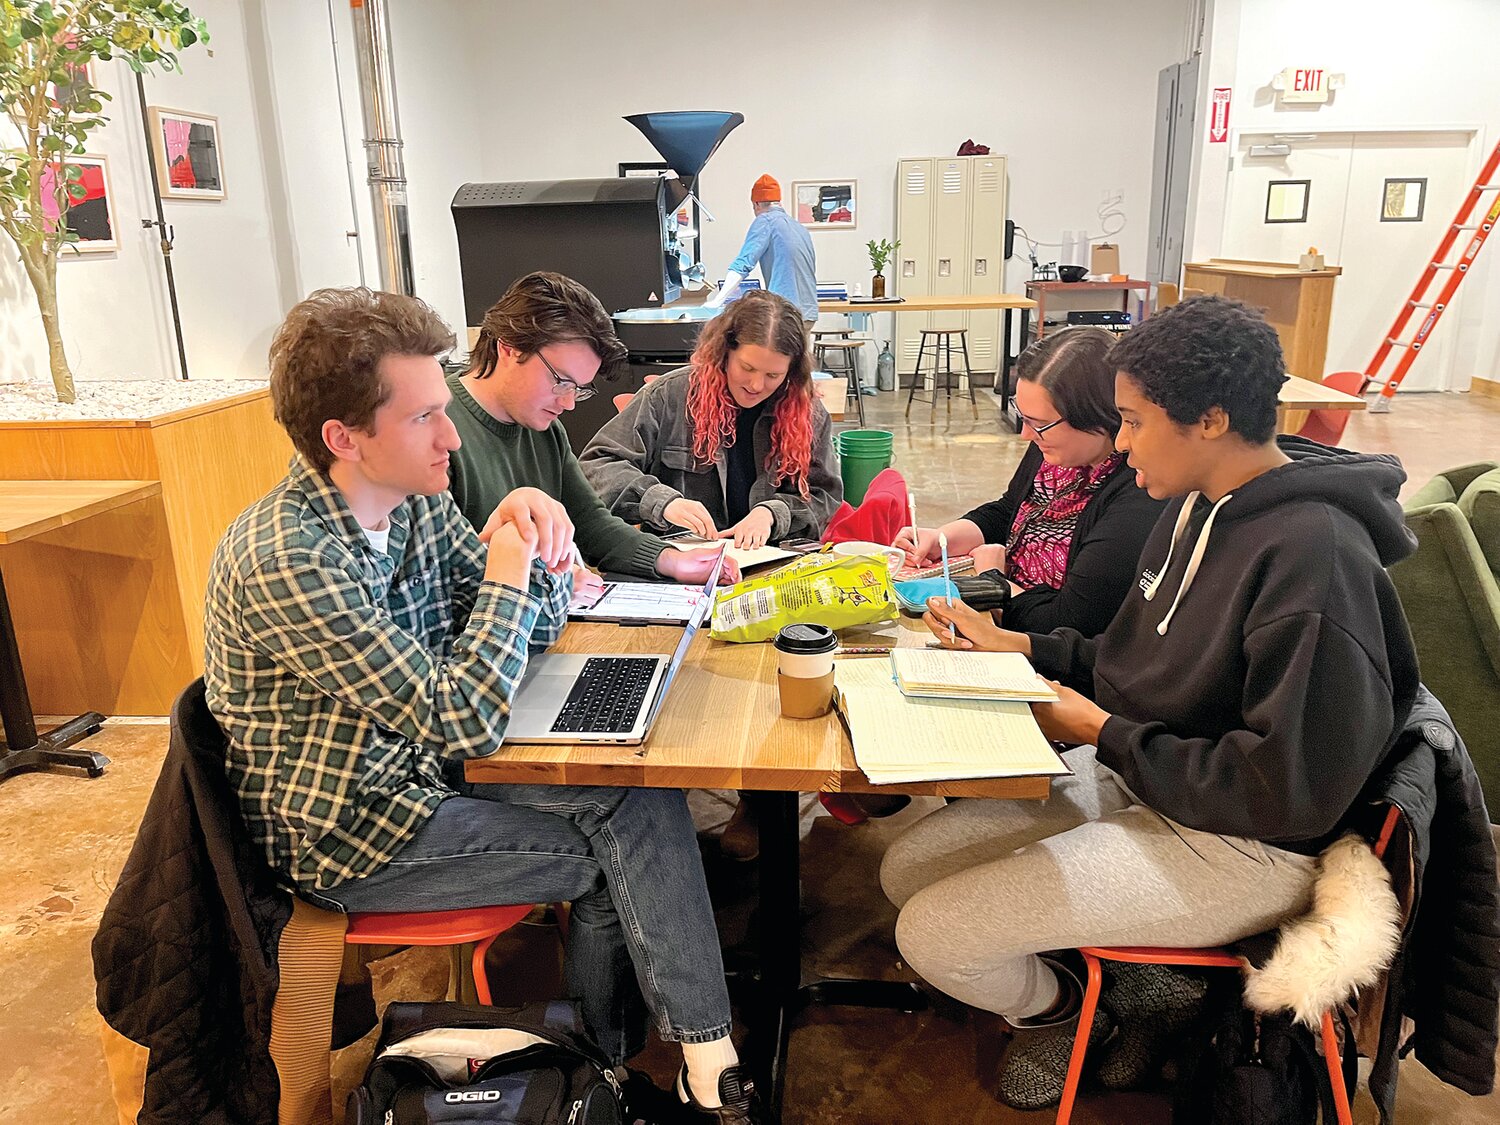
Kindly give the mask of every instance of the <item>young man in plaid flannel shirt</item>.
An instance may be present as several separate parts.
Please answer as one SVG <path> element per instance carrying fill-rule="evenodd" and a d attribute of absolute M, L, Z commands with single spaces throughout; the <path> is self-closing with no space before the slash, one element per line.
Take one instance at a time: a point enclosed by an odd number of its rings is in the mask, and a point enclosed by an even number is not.
<path fill-rule="evenodd" d="M 297 451 L 287 477 L 233 523 L 213 557 L 207 602 L 205 675 L 209 705 L 229 737 L 227 772 L 251 834 L 294 893 L 317 905 L 340 911 L 420 911 L 563 899 L 573 903 L 564 979 L 604 1050 L 620 1061 L 645 1046 L 645 1000 L 661 1038 L 682 1043 L 685 1063 L 678 1084 L 682 1121 L 750 1123 L 765 1119 L 729 1041 L 730 1013 L 715 925 L 684 795 L 679 790 L 466 784 L 462 763 L 500 745 L 529 651 L 554 642 L 564 625 L 571 587 L 572 526 L 562 505 L 534 488 L 507 494 L 477 534 L 448 494 L 450 455 L 461 443 L 445 411 L 451 395 L 436 357 L 453 347 L 453 335 L 431 309 L 415 298 L 357 288 L 320 290 L 295 307 L 276 334 L 270 353 L 271 400 Z"/>

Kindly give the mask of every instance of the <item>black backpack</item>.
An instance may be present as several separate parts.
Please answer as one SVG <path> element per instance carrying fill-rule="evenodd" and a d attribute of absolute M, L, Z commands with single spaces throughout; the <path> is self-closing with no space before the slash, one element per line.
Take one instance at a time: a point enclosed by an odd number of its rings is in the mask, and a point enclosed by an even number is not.
<path fill-rule="evenodd" d="M 1261 1015 L 1245 1009 L 1237 986 L 1211 998 L 1201 1028 L 1183 1062 L 1173 1104 L 1173 1125 L 1310 1125 L 1321 1117 L 1324 1122 L 1335 1121 L 1334 1105 L 1325 1062 L 1317 1050 L 1312 1033 L 1285 1014 Z M 1348 1045 L 1342 1061 L 1345 1086 L 1352 1096 L 1357 1070 L 1355 1051 Z M 1352 1044 L 1352 1036 L 1345 1034 L 1346 1043 Z"/>
<path fill-rule="evenodd" d="M 346 1110 L 346 1125 L 623 1125 L 627 1122 L 620 1087 L 608 1060 L 587 1036 L 577 1006 L 564 1000 L 508 1008 L 472 1006 L 454 1002 L 389 1004 L 377 1048 L 362 1085 L 351 1093 Z"/>

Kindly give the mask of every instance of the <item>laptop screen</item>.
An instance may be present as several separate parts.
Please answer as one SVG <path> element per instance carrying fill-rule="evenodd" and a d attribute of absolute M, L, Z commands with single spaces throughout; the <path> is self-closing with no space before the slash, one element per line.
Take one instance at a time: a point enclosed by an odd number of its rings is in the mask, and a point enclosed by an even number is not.
<path fill-rule="evenodd" d="M 701 624 L 711 613 L 715 598 L 714 592 L 721 572 L 726 552 L 722 548 L 714 563 L 704 587 L 705 596 L 698 611 L 690 617 L 662 679 L 646 719 L 646 726 L 648 730 L 653 723 L 679 668 L 685 657 Z"/>

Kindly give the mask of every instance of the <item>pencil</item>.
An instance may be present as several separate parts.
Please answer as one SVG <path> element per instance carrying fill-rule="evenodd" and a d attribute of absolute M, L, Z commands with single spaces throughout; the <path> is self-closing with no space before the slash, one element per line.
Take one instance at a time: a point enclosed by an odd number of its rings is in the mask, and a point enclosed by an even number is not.
<path fill-rule="evenodd" d="M 951 610 L 952 604 L 952 588 L 947 541 L 945 533 L 939 531 L 939 539 L 946 603 Z M 950 616 L 950 640 L 956 640 L 956 627 Z"/>
<path fill-rule="evenodd" d="M 912 551 L 919 564 L 923 561 L 919 552 L 918 541 L 918 531 L 915 496 L 909 493 L 909 509 L 911 521 L 912 545 Z"/>

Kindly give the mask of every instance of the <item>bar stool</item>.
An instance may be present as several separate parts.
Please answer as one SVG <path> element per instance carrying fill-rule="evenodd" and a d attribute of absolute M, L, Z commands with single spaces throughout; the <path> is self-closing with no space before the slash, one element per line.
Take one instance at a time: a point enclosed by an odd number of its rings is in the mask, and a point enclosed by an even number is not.
<path fill-rule="evenodd" d="M 926 375 L 932 376 L 932 406 L 935 411 L 939 375 L 943 376 L 943 388 L 948 411 L 951 415 L 951 393 L 953 378 L 960 373 L 953 369 L 953 338 L 957 336 L 963 360 L 962 376 L 974 416 L 979 417 L 972 382 L 972 373 L 967 346 L 967 329 L 921 329 L 921 340 L 906 410 L 908 419 L 918 387 L 924 387 Z M 923 360 L 927 355 L 929 337 L 932 337 L 931 370 L 923 371 Z"/>
<path fill-rule="evenodd" d="M 847 385 L 846 393 L 855 399 L 860 426 L 865 427 L 865 412 L 858 371 L 859 350 L 865 345 L 865 340 L 836 339 L 817 341 L 814 350 L 814 362 L 818 368 L 831 374 L 841 374 L 845 376 Z M 840 359 L 837 369 L 830 362 L 836 356 Z"/>

